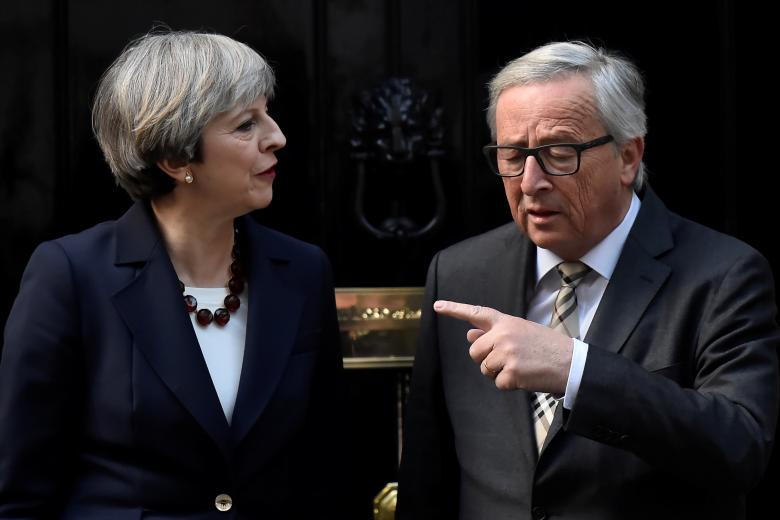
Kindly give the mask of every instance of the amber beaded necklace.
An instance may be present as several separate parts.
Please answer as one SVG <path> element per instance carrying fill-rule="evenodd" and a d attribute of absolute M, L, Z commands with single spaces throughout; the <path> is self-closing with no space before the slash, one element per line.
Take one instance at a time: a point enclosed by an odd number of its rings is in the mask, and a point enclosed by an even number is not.
<path fill-rule="evenodd" d="M 186 310 L 189 312 L 196 312 L 196 321 L 202 326 L 207 326 L 213 322 L 220 326 L 224 326 L 230 321 L 230 314 L 235 312 L 240 306 L 240 300 L 239 295 L 243 292 L 245 285 L 245 275 L 241 263 L 238 242 L 237 235 L 231 253 L 232 261 L 230 268 L 230 277 L 227 283 L 229 293 L 224 300 L 224 307 L 217 308 L 213 313 L 210 309 L 204 308 L 198 309 L 196 297 L 185 294 L 185 285 L 179 279 L 179 285 L 182 292 Z"/>

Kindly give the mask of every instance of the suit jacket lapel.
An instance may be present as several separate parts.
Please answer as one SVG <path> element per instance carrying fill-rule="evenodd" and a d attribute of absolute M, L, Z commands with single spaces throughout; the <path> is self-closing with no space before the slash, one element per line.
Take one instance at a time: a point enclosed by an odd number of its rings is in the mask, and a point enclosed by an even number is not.
<path fill-rule="evenodd" d="M 521 233 L 517 229 L 515 225 L 511 223 L 511 227 L 506 228 L 507 234 L 504 238 L 489 269 L 483 270 L 486 278 L 482 286 L 491 292 L 485 295 L 491 304 L 502 312 L 516 316 L 524 317 L 528 311 L 528 306 L 535 290 L 536 282 L 535 277 L 536 267 L 535 246 Z"/>
<path fill-rule="evenodd" d="M 150 211 L 143 203 L 137 202 L 116 224 L 117 247 L 116 264 L 138 264 L 135 278 L 113 297 L 114 304 L 133 335 L 135 345 L 143 354 L 157 374 L 206 432 L 211 436 L 225 455 L 229 449 L 228 426 L 189 318 L 184 310 L 178 280 Z"/>
<path fill-rule="evenodd" d="M 504 248 L 500 253 L 502 261 L 496 263 L 490 275 L 499 278 L 491 283 L 482 284 L 489 290 L 499 289 L 494 297 L 496 307 L 503 312 L 516 316 L 525 317 L 528 311 L 528 306 L 535 290 L 536 248 L 513 224 L 511 231 L 506 238 Z M 500 397 L 506 406 L 506 412 L 517 434 L 516 437 L 521 445 L 521 452 L 531 467 L 536 457 L 536 447 L 533 435 L 533 427 L 530 403 L 530 394 L 523 390 L 500 392 Z"/>
<path fill-rule="evenodd" d="M 245 217 L 244 222 L 251 265 L 249 283 L 250 291 L 246 343 L 241 376 L 232 425 L 232 435 L 236 444 L 245 437 L 269 402 L 282 376 L 298 332 L 304 296 L 293 290 L 286 282 L 288 276 L 290 258 L 266 230 L 253 222 L 250 217 Z"/>
<path fill-rule="evenodd" d="M 670 267 L 655 258 L 674 247 L 666 209 L 654 193 L 649 188 L 645 194 L 640 211 L 626 241 L 615 269 L 585 339 L 586 343 L 595 345 L 613 352 L 619 352 L 643 315 L 647 307 L 670 274 Z"/>
<path fill-rule="evenodd" d="M 625 243 L 619 259 L 584 341 L 590 345 L 596 346 L 616 353 L 620 351 L 654 297 L 670 274 L 670 267 L 655 258 L 673 247 L 673 241 L 667 215 L 667 210 L 651 189 L 647 188 L 640 210 Z M 563 425 L 563 406 L 558 406 L 544 445 L 543 451 Z"/>

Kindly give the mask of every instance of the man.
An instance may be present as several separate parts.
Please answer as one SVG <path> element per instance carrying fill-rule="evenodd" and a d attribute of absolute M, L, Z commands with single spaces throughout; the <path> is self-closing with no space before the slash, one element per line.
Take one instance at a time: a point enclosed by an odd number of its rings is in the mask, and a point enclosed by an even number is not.
<path fill-rule="evenodd" d="M 634 65 L 618 55 L 580 43 L 552 43 L 509 63 L 491 82 L 488 121 L 497 145 L 484 148 L 492 169 L 502 177 L 514 222 L 449 248 L 434 257 L 427 279 L 427 301 L 436 312 L 424 315 L 407 411 L 399 486 L 397 519 L 596 519 L 743 518 L 745 495 L 763 475 L 772 447 L 778 404 L 778 332 L 771 271 L 763 258 L 747 245 L 670 213 L 645 183 L 642 160 L 646 130 L 643 79 Z"/>

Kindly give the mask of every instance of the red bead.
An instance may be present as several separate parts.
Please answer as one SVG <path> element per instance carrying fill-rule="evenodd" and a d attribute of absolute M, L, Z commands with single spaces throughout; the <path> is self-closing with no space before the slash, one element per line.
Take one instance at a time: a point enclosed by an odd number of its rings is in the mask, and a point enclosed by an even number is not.
<path fill-rule="evenodd" d="M 190 312 L 194 312 L 197 308 L 197 302 L 196 298 L 191 295 L 185 295 L 184 298 L 185 306 L 187 311 Z"/>
<path fill-rule="evenodd" d="M 244 272 L 240 262 L 237 260 L 231 264 L 230 268 L 231 274 L 232 272 L 233 277 L 238 278 L 243 277 Z"/>
<path fill-rule="evenodd" d="M 244 288 L 244 280 L 241 278 L 236 278 L 234 277 L 229 280 L 228 284 L 228 288 L 230 292 L 237 295 L 243 292 Z"/>
<path fill-rule="evenodd" d="M 197 312 L 196 317 L 197 320 L 200 325 L 205 326 L 209 324 L 213 321 L 213 316 L 212 312 L 208 309 L 202 309 Z"/>
<path fill-rule="evenodd" d="M 224 298 L 224 303 L 226 308 L 231 312 L 235 312 L 240 306 L 240 299 L 234 294 L 230 294 Z"/>
<path fill-rule="evenodd" d="M 240 300 L 237 294 L 241 294 L 245 288 L 245 283 L 244 272 L 239 257 L 238 243 L 235 241 L 233 251 L 233 261 L 230 267 L 232 275 L 227 284 L 230 294 L 224 298 L 224 303 L 225 307 L 216 309 L 213 314 L 211 310 L 205 308 L 198 310 L 196 298 L 191 295 L 184 295 L 185 285 L 179 280 L 179 287 L 182 292 L 186 310 L 189 312 L 196 312 L 196 320 L 200 325 L 205 327 L 214 321 L 221 326 L 226 325 L 230 320 L 230 313 L 236 311 L 240 306 Z"/>
<path fill-rule="evenodd" d="M 223 326 L 227 324 L 230 319 L 230 315 L 228 311 L 224 308 L 218 308 L 214 314 L 214 320 L 218 325 Z"/>

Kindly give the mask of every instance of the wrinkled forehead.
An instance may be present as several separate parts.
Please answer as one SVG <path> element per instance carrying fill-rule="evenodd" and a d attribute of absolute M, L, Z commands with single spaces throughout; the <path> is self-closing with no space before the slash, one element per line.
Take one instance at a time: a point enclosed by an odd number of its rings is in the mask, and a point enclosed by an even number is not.
<path fill-rule="evenodd" d="M 583 76 L 572 76 L 564 79 L 555 80 L 510 87 L 501 93 L 498 99 L 496 113 L 496 121 L 497 137 L 499 142 L 510 137 L 517 139 L 532 139 L 534 133 L 560 133 L 564 136 L 576 137 L 587 134 L 592 127 L 600 125 L 597 108 L 594 100 L 592 82 Z"/>

